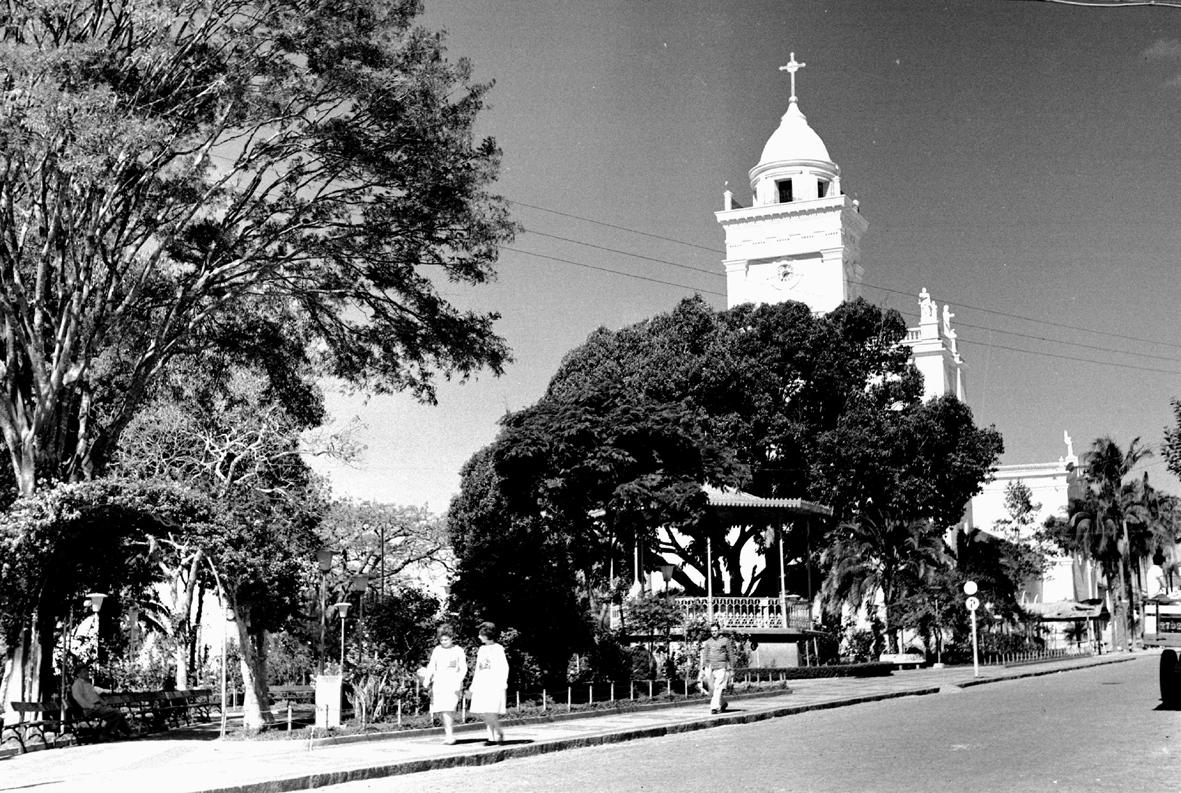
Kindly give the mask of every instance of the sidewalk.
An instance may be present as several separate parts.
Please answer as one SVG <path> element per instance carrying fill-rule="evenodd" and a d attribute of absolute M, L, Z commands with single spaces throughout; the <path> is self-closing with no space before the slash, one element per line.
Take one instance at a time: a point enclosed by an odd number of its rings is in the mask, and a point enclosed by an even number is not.
<path fill-rule="evenodd" d="M 437 733 L 372 736 L 361 740 L 225 741 L 161 737 L 33 752 L 0 761 L 0 791 L 31 789 L 52 792 L 119 790 L 130 791 L 166 790 L 178 793 L 264 793 L 301 789 L 461 765 L 491 764 L 511 758 L 764 720 L 817 709 L 839 707 L 898 697 L 959 691 L 965 687 L 1153 657 L 1157 654 L 1140 652 L 1009 667 L 982 667 L 980 678 L 973 678 L 970 667 L 902 671 L 883 678 L 839 678 L 790 681 L 791 689 L 736 699 L 725 714 L 710 715 L 702 703 L 507 725 L 507 744 L 485 748 L 482 724 L 456 730 L 457 745 L 443 746 Z"/>

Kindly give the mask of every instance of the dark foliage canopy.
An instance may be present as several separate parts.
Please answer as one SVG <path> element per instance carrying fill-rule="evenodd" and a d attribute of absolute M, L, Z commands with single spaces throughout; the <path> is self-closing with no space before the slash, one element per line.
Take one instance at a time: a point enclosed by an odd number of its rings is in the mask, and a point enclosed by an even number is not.
<path fill-rule="evenodd" d="M 706 537 L 712 541 L 714 576 L 726 576 L 719 591 L 752 595 L 777 584 L 777 574 L 746 582 L 738 562 L 744 545 L 765 549 L 764 525 L 742 526 L 735 540 L 709 509 L 700 485 L 735 486 L 764 497 L 804 498 L 833 506 L 836 521 L 816 528 L 806 549 L 804 531 L 788 532 L 787 555 L 813 565 L 834 527 L 856 520 L 871 507 L 886 525 L 926 525 L 934 536 L 960 519 L 964 505 L 995 463 L 1003 445 L 995 430 L 976 428 L 968 407 L 948 396 L 923 403 L 921 380 L 903 343 L 906 329 L 900 315 L 857 300 L 819 317 L 802 304 L 744 305 L 717 313 L 698 298 L 683 301 L 671 311 L 617 331 L 601 329 L 566 357 L 539 403 L 506 417 L 499 438 L 469 463 L 461 493 L 452 506 L 451 525 L 461 571 L 479 568 L 492 545 L 528 526 L 536 558 L 560 559 L 558 570 L 577 570 L 579 590 L 588 603 L 605 583 L 612 563 L 617 571 L 630 569 L 637 544 L 645 558 L 670 552 L 704 572 Z M 681 571 L 677 581 L 690 595 L 701 588 Z M 476 597 L 459 587 L 456 596 Z"/>

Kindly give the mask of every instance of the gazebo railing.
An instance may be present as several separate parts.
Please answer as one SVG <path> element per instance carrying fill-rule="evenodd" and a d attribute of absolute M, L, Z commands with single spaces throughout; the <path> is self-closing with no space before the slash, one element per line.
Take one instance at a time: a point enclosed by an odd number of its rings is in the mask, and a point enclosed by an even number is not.
<path fill-rule="evenodd" d="M 723 596 L 710 598 L 702 597 L 678 597 L 673 599 L 682 616 L 682 624 L 692 621 L 711 619 L 716 620 L 722 628 L 742 631 L 765 630 L 787 630 L 804 631 L 812 628 L 812 623 L 809 604 L 798 600 L 788 600 L 785 615 L 782 599 L 774 597 L 743 597 Z"/>

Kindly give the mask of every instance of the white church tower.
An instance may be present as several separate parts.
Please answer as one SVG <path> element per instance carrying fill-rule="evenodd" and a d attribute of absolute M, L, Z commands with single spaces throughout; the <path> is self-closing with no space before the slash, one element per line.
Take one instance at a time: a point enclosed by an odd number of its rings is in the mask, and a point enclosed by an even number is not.
<path fill-rule="evenodd" d="M 860 241 L 868 226 L 856 202 L 842 193 L 839 168 L 799 108 L 795 88 L 795 73 L 804 66 L 792 54 L 789 63 L 779 68 L 792 78 L 789 106 L 749 174 L 752 194 L 750 208 L 738 203 L 729 189 L 724 192 L 724 210 L 714 213 L 725 234 L 728 309 L 743 303 L 772 304 L 794 300 L 808 305 L 814 313 L 826 313 L 859 295 L 863 272 L 860 260 Z M 967 365 L 959 350 L 950 307 L 944 304 L 941 317 L 931 296 L 924 287 L 919 295 L 920 325 L 909 329 L 905 344 L 911 348 L 912 360 L 924 378 L 924 399 L 948 393 L 967 403 Z"/>
<path fill-rule="evenodd" d="M 776 303 L 793 300 L 805 303 L 816 313 L 826 313 L 841 303 L 858 296 L 861 279 L 860 240 L 869 225 L 858 211 L 858 203 L 842 193 L 839 168 L 832 160 L 824 144 L 800 110 L 795 92 L 795 73 L 805 64 L 796 62 L 792 52 L 789 63 L 779 68 L 791 76 L 791 94 L 788 108 L 777 129 L 768 140 L 758 162 L 749 173 L 752 196 L 750 208 L 740 205 L 728 189 L 724 195 L 724 209 L 715 214 L 725 233 L 728 308 L 744 303 Z"/>

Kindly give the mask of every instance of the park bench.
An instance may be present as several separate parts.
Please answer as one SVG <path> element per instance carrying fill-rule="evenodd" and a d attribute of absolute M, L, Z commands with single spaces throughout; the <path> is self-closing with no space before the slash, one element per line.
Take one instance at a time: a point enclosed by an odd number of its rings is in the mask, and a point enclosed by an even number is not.
<path fill-rule="evenodd" d="M 281 707 L 286 705 L 303 704 L 314 704 L 315 698 L 315 687 L 310 685 L 285 685 L 283 686 L 272 686 L 269 690 L 273 704 Z"/>
<path fill-rule="evenodd" d="M 211 722 L 211 711 L 217 705 L 212 700 L 210 688 L 179 691 L 120 692 L 103 694 L 103 703 L 121 713 L 131 731 L 139 734 L 164 730 L 198 721 Z M 80 743 L 107 738 L 108 729 L 106 719 L 95 716 L 87 717 L 70 697 L 64 727 L 60 724 L 61 702 L 55 698 L 47 704 L 31 702 L 11 702 L 11 709 L 18 721 L 9 721 L 0 726 L 0 749 L 16 748 L 23 753 L 34 743 L 51 744 L 62 734 L 71 733 Z"/>
<path fill-rule="evenodd" d="M 156 694 L 155 709 L 158 720 L 165 727 L 177 727 L 192 723 L 193 719 L 186 691 L 176 690 L 161 691 Z"/>
<path fill-rule="evenodd" d="M 916 653 L 881 653 L 879 660 L 883 663 L 889 663 L 901 668 L 918 668 L 925 664 L 926 660 L 924 656 Z"/>
<path fill-rule="evenodd" d="M 58 724 L 57 711 L 48 711 L 50 707 L 38 702 L 28 702 L 12 701 L 10 705 L 11 710 L 17 714 L 17 721 L 13 723 L 5 722 L 0 730 L 0 749 L 13 740 L 22 753 L 27 752 L 31 739 L 36 738 L 42 745 L 47 743 L 46 730 L 56 735 Z"/>
<path fill-rule="evenodd" d="M 198 720 L 207 723 L 212 719 L 211 713 L 213 708 L 219 706 L 212 699 L 212 690 L 207 688 L 200 689 L 188 689 L 173 693 L 179 693 L 185 702 L 186 716 L 190 723 Z"/>
<path fill-rule="evenodd" d="M 14 741 L 22 752 L 28 751 L 28 746 L 35 742 L 47 745 L 51 743 L 49 736 L 53 736 L 53 743 L 64 733 L 73 733 L 80 741 L 105 734 L 106 724 L 101 718 L 84 716 L 79 708 L 70 700 L 70 707 L 67 711 L 64 727 L 61 723 L 61 702 L 55 696 L 49 703 L 11 701 L 11 710 L 17 714 L 17 722 L 6 722 L 0 730 L 0 748 Z"/>

